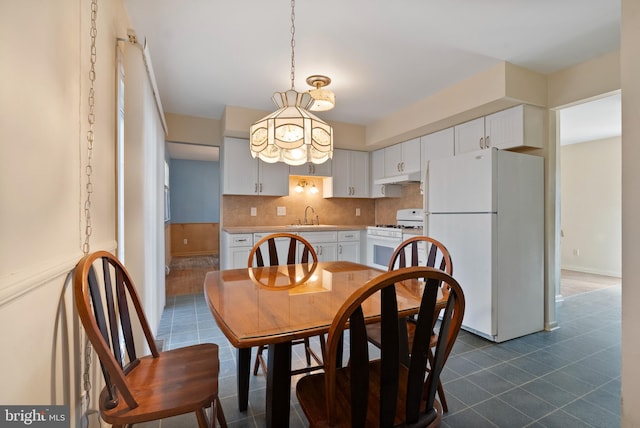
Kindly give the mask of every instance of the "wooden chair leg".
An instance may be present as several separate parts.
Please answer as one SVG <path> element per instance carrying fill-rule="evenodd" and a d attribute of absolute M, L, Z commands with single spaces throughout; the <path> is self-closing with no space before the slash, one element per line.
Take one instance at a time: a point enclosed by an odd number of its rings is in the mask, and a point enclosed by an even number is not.
<path fill-rule="evenodd" d="M 197 417 L 198 427 L 201 428 L 209 428 L 209 423 L 204 408 L 200 408 L 195 412 Z"/>
<path fill-rule="evenodd" d="M 262 357 L 262 354 L 266 346 L 262 345 L 261 344 L 258 348 L 254 365 L 253 374 L 255 376 L 257 376 L 258 370 L 260 366 L 261 365 L 262 365 L 263 371 L 266 375 L 266 370 L 264 361 Z"/>
<path fill-rule="evenodd" d="M 448 412 L 448 407 L 445 396 L 443 387 L 441 381 L 439 380 L 437 389 L 440 400 L 442 406 L 443 412 Z"/>
<path fill-rule="evenodd" d="M 309 366 L 312 364 L 311 363 L 310 342 L 308 338 L 304 338 L 305 355 L 306 357 L 307 366 Z"/>
<path fill-rule="evenodd" d="M 219 399 L 217 397 L 213 405 L 217 408 L 216 414 L 219 425 L 223 428 L 227 428 L 226 418 L 225 418 L 223 410 Z M 211 419 L 215 420 L 215 417 Z"/>

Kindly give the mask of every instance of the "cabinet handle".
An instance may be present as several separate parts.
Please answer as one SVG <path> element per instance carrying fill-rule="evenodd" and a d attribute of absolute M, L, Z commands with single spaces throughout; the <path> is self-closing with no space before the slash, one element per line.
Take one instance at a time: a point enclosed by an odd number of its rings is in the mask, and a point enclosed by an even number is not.
<path fill-rule="evenodd" d="M 342 254 L 342 245 L 339 245 L 338 248 L 338 253 L 341 254 Z"/>
<path fill-rule="evenodd" d="M 263 185 L 261 182 L 259 185 L 259 192 L 262 193 L 263 189 Z"/>
<path fill-rule="evenodd" d="M 384 195 L 385 195 L 385 185 L 381 185 L 381 189 L 379 190 L 381 190 L 381 194 Z"/>
<path fill-rule="evenodd" d="M 491 137 L 487 136 L 485 138 L 485 148 L 489 148 L 491 147 L 490 142 L 490 138 Z"/>
<path fill-rule="evenodd" d="M 405 169 L 405 165 L 403 161 L 401 164 L 401 170 L 404 171 Z"/>
<path fill-rule="evenodd" d="M 241 238 L 243 239 L 237 239 L 237 242 L 247 242 L 247 239 L 245 238 Z"/>
<path fill-rule="evenodd" d="M 479 141 L 479 145 L 480 149 L 483 149 L 484 147 L 484 138 L 481 137 Z"/>
<path fill-rule="evenodd" d="M 258 183 L 254 183 L 254 193 L 258 193 Z"/>

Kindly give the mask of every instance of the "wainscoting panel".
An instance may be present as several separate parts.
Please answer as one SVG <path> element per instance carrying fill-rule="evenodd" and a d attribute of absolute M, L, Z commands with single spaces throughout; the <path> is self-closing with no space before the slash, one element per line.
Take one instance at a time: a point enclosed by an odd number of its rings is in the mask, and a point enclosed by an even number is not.
<path fill-rule="evenodd" d="M 171 256 L 177 256 L 219 254 L 219 223 L 176 223 L 171 225 Z"/>

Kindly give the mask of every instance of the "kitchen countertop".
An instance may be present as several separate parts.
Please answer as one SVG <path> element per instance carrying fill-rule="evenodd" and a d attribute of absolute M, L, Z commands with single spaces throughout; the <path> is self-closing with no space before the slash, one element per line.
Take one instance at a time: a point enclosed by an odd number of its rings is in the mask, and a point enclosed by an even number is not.
<path fill-rule="evenodd" d="M 319 225 L 292 225 L 270 226 L 245 226 L 223 227 L 222 230 L 228 233 L 244 233 L 265 232 L 276 233 L 280 232 L 313 231 L 331 231 L 354 230 L 365 230 L 368 225 L 329 225 L 321 224 Z"/>

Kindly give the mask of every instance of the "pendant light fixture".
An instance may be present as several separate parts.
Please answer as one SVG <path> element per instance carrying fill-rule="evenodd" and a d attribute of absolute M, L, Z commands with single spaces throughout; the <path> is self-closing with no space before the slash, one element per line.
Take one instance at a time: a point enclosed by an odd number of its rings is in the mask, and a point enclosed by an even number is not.
<path fill-rule="evenodd" d="M 329 77 L 321 75 L 312 75 L 307 78 L 306 81 L 310 86 L 314 86 L 316 88 L 308 91 L 314 100 L 314 101 L 308 110 L 317 111 L 326 111 L 335 107 L 335 94 L 330 90 L 323 88 L 330 84 L 331 80 Z"/>
<path fill-rule="evenodd" d="M 276 92 L 271 98 L 279 109 L 250 126 L 250 149 L 252 156 L 269 163 L 282 162 L 292 165 L 300 165 L 308 163 L 320 164 L 333 157 L 333 130 L 329 125 L 308 111 L 315 99 L 308 93 L 300 93 L 296 91 L 294 86 L 295 76 L 295 0 L 291 0 L 291 88 L 284 92 Z"/>

